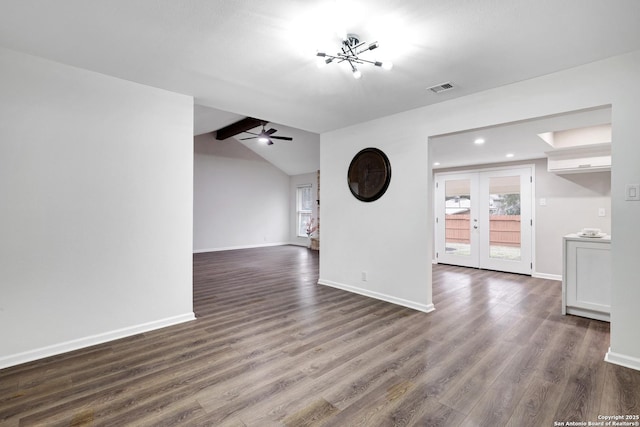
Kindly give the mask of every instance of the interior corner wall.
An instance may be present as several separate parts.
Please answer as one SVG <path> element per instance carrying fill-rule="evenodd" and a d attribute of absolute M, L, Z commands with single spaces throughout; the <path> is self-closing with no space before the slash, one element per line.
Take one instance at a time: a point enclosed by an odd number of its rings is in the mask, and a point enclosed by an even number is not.
<path fill-rule="evenodd" d="M 557 174 L 547 171 L 547 159 L 536 160 L 535 206 L 536 234 L 536 247 L 535 272 L 544 276 L 555 276 L 561 280 L 563 271 L 563 235 L 579 232 L 582 228 L 591 227 L 598 228 L 607 233 L 611 234 L 611 173 L 607 171 L 603 172 L 578 173 L 574 174 Z M 546 199 L 546 205 L 542 206 L 540 202 L 541 197 Z M 599 216 L 600 208 L 604 209 L 605 216 Z"/>
<path fill-rule="evenodd" d="M 636 223 L 640 213 L 640 202 L 624 201 L 624 184 L 640 182 L 640 123 L 637 119 L 640 103 L 640 51 L 439 103 L 330 132 L 321 135 L 321 184 L 322 216 L 322 255 L 320 259 L 320 283 L 419 308 L 432 306 L 430 269 L 433 235 L 429 200 L 432 196 L 431 171 L 427 148 L 429 136 L 436 135 L 612 104 L 613 137 L 612 204 L 612 247 L 613 273 L 611 343 L 610 360 L 640 368 L 640 342 L 636 336 L 640 321 L 640 312 L 637 308 L 640 292 L 635 268 L 640 231 Z M 386 153 L 391 161 L 392 175 L 388 192 L 380 199 L 371 203 L 358 202 L 349 192 L 344 179 L 350 161 L 359 150 L 368 146 L 378 147 Z M 367 281 L 363 280 L 362 272 L 367 272 Z"/>
<path fill-rule="evenodd" d="M 290 176 L 290 204 L 289 211 L 291 212 L 290 231 L 290 243 L 295 245 L 304 246 L 309 246 L 309 241 L 308 237 L 301 237 L 297 235 L 297 187 L 303 185 L 311 185 L 314 198 L 317 193 L 317 172 L 305 174 Z M 318 207 L 316 203 L 314 203 L 312 211 L 312 218 L 318 218 Z"/>
<path fill-rule="evenodd" d="M 193 319 L 192 286 L 192 207 L 193 99 L 189 97 L 145 86 L 0 48 L 0 192 L 2 196 L 0 217 L 0 368 L 165 326 Z"/>
<path fill-rule="evenodd" d="M 193 252 L 205 252 L 287 244 L 289 240 L 290 215 L 289 208 L 289 176 L 237 141 L 232 138 L 222 141 L 216 140 L 211 133 L 195 136 L 193 188 L 194 186 L 194 231 Z"/>

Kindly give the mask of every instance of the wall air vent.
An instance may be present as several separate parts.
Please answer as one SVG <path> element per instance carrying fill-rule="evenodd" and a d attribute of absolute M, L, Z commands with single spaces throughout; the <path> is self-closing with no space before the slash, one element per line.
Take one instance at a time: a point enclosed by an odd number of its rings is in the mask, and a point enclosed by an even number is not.
<path fill-rule="evenodd" d="M 453 84 L 451 82 L 448 82 L 433 86 L 429 88 L 428 89 L 435 93 L 439 93 L 450 90 L 454 88 Z"/>

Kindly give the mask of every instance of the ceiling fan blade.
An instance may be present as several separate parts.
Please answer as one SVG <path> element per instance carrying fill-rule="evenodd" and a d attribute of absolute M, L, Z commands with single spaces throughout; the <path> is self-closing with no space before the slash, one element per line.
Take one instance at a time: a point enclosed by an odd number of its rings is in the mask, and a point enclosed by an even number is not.
<path fill-rule="evenodd" d="M 260 134 L 248 131 L 246 131 L 242 133 L 246 133 L 258 136 L 259 134 L 260 136 Z"/>
<path fill-rule="evenodd" d="M 254 136 L 253 137 L 241 138 L 238 139 L 240 140 L 244 140 L 255 139 L 258 137 Z"/>
<path fill-rule="evenodd" d="M 283 140 L 292 141 L 293 139 L 292 137 L 276 136 L 272 136 L 269 138 L 274 139 Z"/>
<path fill-rule="evenodd" d="M 271 135 L 276 132 L 277 132 L 277 130 L 273 128 L 270 128 L 269 130 L 265 132 L 267 135 Z"/>

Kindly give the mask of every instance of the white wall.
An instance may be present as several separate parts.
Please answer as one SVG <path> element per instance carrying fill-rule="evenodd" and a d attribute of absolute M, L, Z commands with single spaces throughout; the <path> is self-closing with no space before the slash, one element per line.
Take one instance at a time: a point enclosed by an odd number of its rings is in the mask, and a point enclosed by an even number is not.
<path fill-rule="evenodd" d="M 193 98 L 82 70 L 0 48 L 0 368 L 151 329 L 192 319 L 192 204 Z"/>
<path fill-rule="evenodd" d="M 401 124 L 397 126 L 394 116 L 387 118 L 321 135 L 321 254 L 319 283 L 344 289 L 426 311 L 432 310 L 430 279 L 431 269 L 431 237 L 428 231 L 430 208 L 427 186 L 430 171 L 426 168 L 427 152 L 426 136 L 421 137 Z M 391 162 L 391 180 L 387 192 L 378 200 L 367 203 L 357 200 L 349 191 L 346 180 L 348 167 L 354 155 L 367 146 L 381 147 Z M 366 272 L 367 282 L 361 279 Z"/>
<path fill-rule="evenodd" d="M 572 69 L 428 106 L 321 135 L 321 188 L 322 210 L 322 255 L 320 259 L 320 283 L 338 287 L 427 310 L 432 306 L 430 266 L 432 255 L 431 199 L 432 195 L 431 175 L 427 144 L 429 136 L 442 134 L 611 104 L 613 113 L 612 234 L 613 281 L 611 350 L 607 356 L 610 361 L 640 368 L 640 343 L 636 332 L 640 324 L 640 312 L 637 308 L 640 292 L 635 265 L 640 242 L 640 229 L 635 222 L 640 216 L 640 202 L 624 202 L 624 183 L 640 183 L 640 122 L 636 119 L 640 106 L 640 51 Z M 384 150 L 390 159 L 393 172 L 388 192 L 375 203 L 361 203 L 350 195 L 344 179 L 348 165 L 355 153 L 367 146 L 374 146 Z M 361 281 L 361 271 L 368 271 L 368 281 Z"/>
<path fill-rule="evenodd" d="M 611 233 L 611 172 L 601 172 L 559 175 L 547 172 L 545 159 L 536 163 L 536 198 L 535 202 L 536 218 L 536 251 L 535 270 L 537 274 L 557 276 L 561 280 L 562 272 L 562 236 L 571 233 L 575 233 L 586 227 L 600 228 L 603 232 Z M 604 208 L 606 216 L 602 217 L 598 216 L 598 208 Z M 546 206 L 540 206 L 540 198 L 546 198 Z"/>
<path fill-rule="evenodd" d="M 291 213 L 290 230 L 290 242 L 296 245 L 307 246 L 310 240 L 306 237 L 301 237 L 297 236 L 297 187 L 303 185 L 312 185 L 312 194 L 317 196 L 317 171 L 316 173 L 312 173 L 290 176 L 290 206 L 289 208 Z M 318 207 L 316 203 L 314 203 L 312 211 L 312 217 L 316 219 L 318 218 Z"/>
<path fill-rule="evenodd" d="M 291 212 L 289 211 L 290 189 L 289 176 L 275 167 L 234 139 L 219 141 L 210 133 L 195 137 L 194 174 L 193 178 L 194 194 L 193 214 L 194 218 L 194 233 L 193 252 L 202 252 L 275 245 L 289 243 L 290 223 Z"/>

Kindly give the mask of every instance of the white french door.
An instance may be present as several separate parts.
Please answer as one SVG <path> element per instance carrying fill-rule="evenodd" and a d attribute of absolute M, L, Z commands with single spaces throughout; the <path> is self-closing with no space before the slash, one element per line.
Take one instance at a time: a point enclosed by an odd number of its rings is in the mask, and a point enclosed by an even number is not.
<path fill-rule="evenodd" d="M 524 167 L 468 172 L 435 174 L 436 255 L 438 263 L 443 263 L 471 267 L 525 274 L 532 274 L 532 238 L 533 222 L 532 213 L 533 181 L 532 167 Z"/>

